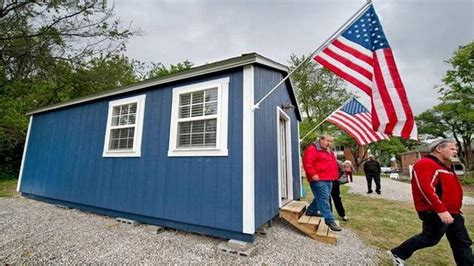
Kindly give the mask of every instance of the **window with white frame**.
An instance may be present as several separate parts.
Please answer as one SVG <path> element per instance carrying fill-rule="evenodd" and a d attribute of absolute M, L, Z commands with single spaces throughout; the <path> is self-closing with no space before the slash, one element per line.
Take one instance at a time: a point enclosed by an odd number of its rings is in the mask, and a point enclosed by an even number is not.
<path fill-rule="evenodd" d="M 141 155 L 141 143 L 143 123 L 145 99 L 146 95 L 139 95 L 141 96 L 132 97 L 109 102 L 108 116 L 103 155 L 105 157 L 137 157 Z"/>
<path fill-rule="evenodd" d="M 172 114 L 170 128 L 170 139 L 168 155 L 171 156 L 227 156 L 227 138 L 228 88 L 229 78 L 220 79 L 186 86 L 174 88 L 173 91 Z"/>

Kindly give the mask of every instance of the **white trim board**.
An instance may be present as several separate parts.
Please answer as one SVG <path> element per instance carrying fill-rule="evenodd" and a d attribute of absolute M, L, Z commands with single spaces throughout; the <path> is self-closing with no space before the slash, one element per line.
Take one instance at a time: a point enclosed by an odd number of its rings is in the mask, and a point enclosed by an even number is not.
<path fill-rule="evenodd" d="M 229 86 L 230 78 L 226 77 L 184 86 L 173 88 L 172 99 L 172 106 L 170 122 L 168 157 L 195 156 L 228 156 L 228 139 L 228 119 Z M 214 87 L 217 87 L 218 91 L 218 110 L 216 116 L 217 120 L 216 147 L 206 148 L 201 147 L 185 148 L 177 148 L 179 101 L 180 94 L 203 90 Z M 206 116 L 197 118 L 201 119 L 206 119 Z"/>
<path fill-rule="evenodd" d="M 254 138 L 254 113 L 253 109 L 254 97 L 254 68 L 251 64 L 250 66 L 245 66 L 243 72 L 243 145 L 242 149 L 243 163 L 243 183 L 242 208 L 243 216 L 243 233 L 250 234 L 255 234 L 255 183 Z"/>
<path fill-rule="evenodd" d="M 109 102 L 108 110 L 108 114 L 105 135 L 103 152 L 102 157 L 141 157 L 141 147 L 143 128 L 143 122 L 145 114 L 145 110 L 146 94 L 130 97 L 112 101 Z M 135 124 L 134 126 L 135 130 L 134 141 L 132 150 L 110 150 L 109 147 L 112 117 L 113 107 L 130 103 L 137 103 L 137 110 Z"/>
<path fill-rule="evenodd" d="M 29 121 L 28 129 L 25 141 L 25 143 L 22 158 L 19 176 L 17 186 L 17 192 L 20 192 L 20 188 L 22 179 L 25 161 L 26 154 L 28 146 L 30 133 L 32 124 L 33 122 L 33 115 L 31 115 Z"/>

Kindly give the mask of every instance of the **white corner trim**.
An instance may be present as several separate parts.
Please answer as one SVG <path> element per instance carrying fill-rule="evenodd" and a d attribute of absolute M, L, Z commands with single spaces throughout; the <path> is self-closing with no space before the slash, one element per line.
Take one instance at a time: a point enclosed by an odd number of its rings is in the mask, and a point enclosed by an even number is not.
<path fill-rule="evenodd" d="M 33 115 L 30 116 L 30 118 L 27 133 L 25 141 L 25 143 L 22 158 L 19 176 L 17 186 L 17 192 L 20 192 L 20 188 L 22 179 L 25 160 L 27 149 L 28 146 L 30 133 L 33 120 Z"/>
<path fill-rule="evenodd" d="M 228 130 L 228 117 L 229 87 L 230 77 L 218 79 L 193 84 L 185 86 L 177 87 L 173 88 L 172 98 L 169 141 L 168 157 L 208 156 L 228 156 L 227 142 Z M 206 88 L 218 87 L 218 100 L 217 123 L 216 146 L 215 148 L 177 148 L 179 95 L 181 94 L 208 89 Z"/>
<path fill-rule="evenodd" d="M 143 129 L 143 122 L 145 114 L 145 110 L 146 94 L 125 98 L 109 102 L 108 111 L 107 122 L 104 141 L 103 157 L 141 157 L 141 148 Z M 112 114 L 114 106 L 127 104 L 130 103 L 134 103 L 135 101 L 137 104 L 137 109 L 135 129 L 135 136 L 134 141 L 133 150 L 121 151 L 109 150 L 109 146 Z"/>
<path fill-rule="evenodd" d="M 243 74 L 243 148 L 243 207 L 243 222 L 243 233 L 250 234 L 255 234 L 255 184 L 254 135 L 254 113 L 253 109 L 254 97 L 254 67 L 250 65 L 244 67 Z"/>
<path fill-rule="evenodd" d="M 300 129 L 299 131 L 300 122 L 296 119 L 297 134 L 298 158 L 298 178 L 300 186 L 300 198 L 303 197 L 303 189 L 304 191 L 302 175 L 301 171 L 302 163 L 301 152 L 300 137 Z"/>

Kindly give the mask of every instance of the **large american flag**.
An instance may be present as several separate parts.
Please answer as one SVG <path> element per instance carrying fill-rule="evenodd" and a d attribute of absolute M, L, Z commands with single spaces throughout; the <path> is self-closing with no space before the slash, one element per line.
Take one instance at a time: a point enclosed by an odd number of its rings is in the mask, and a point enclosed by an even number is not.
<path fill-rule="evenodd" d="M 389 138 L 386 134 L 380 132 L 376 132 L 372 129 L 371 120 L 371 115 L 369 111 L 358 101 L 356 99 L 352 99 L 337 110 L 325 120 L 335 125 L 340 128 L 355 139 L 356 142 L 360 145 L 367 145 L 367 144 Z"/>
<path fill-rule="evenodd" d="M 372 110 L 372 126 L 374 130 L 388 134 L 405 138 L 417 139 L 417 129 L 412 111 L 408 101 L 405 89 L 396 66 L 393 54 L 372 4 L 370 4 L 364 13 L 314 58 L 318 62 L 322 65 L 368 94 L 371 98 Z"/>

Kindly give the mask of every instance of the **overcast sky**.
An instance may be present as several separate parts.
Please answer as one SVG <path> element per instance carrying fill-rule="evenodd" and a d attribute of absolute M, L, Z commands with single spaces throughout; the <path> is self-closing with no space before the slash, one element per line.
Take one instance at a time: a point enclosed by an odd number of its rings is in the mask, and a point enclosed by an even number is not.
<path fill-rule="evenodd" d="M 196 66 L 237 56 L 246 53 L 255 52 L 286 65 L 291 54 L 308 55 L 330 36 L 367 1 L 361 0 L 314 0 L 310 1 L 294 0 L 290 1 L 276 0 L 240 0 L 184 1 L 142 0 L 138 1 L 114 0 L 115 12 L 124 24 L 132 23 L 132 27 L 139 28 L 144 32 L 143 36 L 133 37 L 129 42 L 126 54 L 130 57 L 145 62 L 160 62 L 167 65 L 189 60 Z M 416 115 L 439 103 L 434 85 L 439 85 L 449 66 L 443 61 L 450 59 L 459 46 L 474 40 L 474 0 L 373 0 L 374 5 L 392 49 L 411 104 Z"/>

